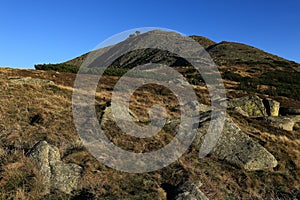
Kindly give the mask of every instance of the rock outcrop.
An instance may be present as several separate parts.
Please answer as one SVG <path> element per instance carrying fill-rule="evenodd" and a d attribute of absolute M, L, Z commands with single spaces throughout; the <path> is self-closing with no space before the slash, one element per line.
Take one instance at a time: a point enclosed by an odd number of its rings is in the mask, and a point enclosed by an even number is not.
<path fill-rule="evenodd" d="M 50 145 L 45 141 L 40 141 L 33 147 L 30 153 L 30 157 L 35 161 L 39 170 L 41 174 L 44 178 L 45 190 L 45 194 L 49 193 L 51 189 L 57 189 L 68 194 L 77 188 L 80 181 L 82 169 L 81 167 L 75 164 L 69 163 L 67 164 L 62 162 L 61 160 L 59 151 L 57 147 Z"/>
<path fill-rule="evenodd" d="M 258 143 L 254 141 L 248 136 L 228 117 L 225 121 L 224 127 L 221 135 L 215 147 L 212 149 L 211 154 L 219 159 L 246 170 L 252 171 L 269 169 L 274 167 L 277 165 L 277 161 L 274 156 Z M 198 129 L 198 134 L 195 139 L 193 143 L 198 150 L 201 147 L 204 137 L 209 126 L 210 121 L 206 121 L 202 123 Z M 216 120 L 215 118 L 211 120 Z"/>
<path fill-rule="evenodd" d="M 22 78 L 10 78 L 9 81 L 15 84 L 27 84 L 43 86 L 48 85 L 54 85 L 54 82 L 49 80 L 42 79 L 29 77 L 26 77 Z"/>
<path fill-rule="evenodd" d="M 267 98 L 262 101 L 264 102 L 267 112 L 267 114 L 270 116 L 279 116 L 280 104 L 281 103 L 277 101 L 269 98 Z"/>
<path fill-rule="evenodd" d="M 203 184 L 199 183 L 195 184 L 195 183 L 186 182 L 177 189 L 178 194 L 175 198 L 175 200 L 208 200 L 208 199 L 205 195 L 199 188 Z"/>
<path fill-rule="evenodd" d="M 258 143 L 254 141 L 246 134 L 234 123 L 230 117 L 227 117 L 225 121 L 224 127 L 221 135 L 215 147 L 212 149 L 211 154 L 217 157 L 218 159 L 223 160 L 233 165 L 249 171 L 262 170 L 266 170 L 277 166 L 277 161 L 274 156 Z M 196 106 L 200 106 L 200 125 L 198 129 L 198 133 L 194 140 L 193 144 L 196 149 L 200 149 L 207 132 L 207 130 L 210 124 L 211 120 L 218 120 L 216 119 L 211 119 L 211 112 L 208 106 L 191 102 L 192 103 L 186 104 L 187 108 L 192 109 Z M 112 120 L 111 107 L 106 107 L 104 114 L 101 120 L 101 125 L 105 125 L 106 121 Z M 177 119 L 172 119 L 166 125 L 170 126 L 173 124 L 180 123 Z"/>
<path fill-rule="evenodd" d="M 255 117 L 268 116 L 267 113 L 267 111 L 262 99 L 257 96 L 246 96 L 244 97 L 228 100 L 228 108 L 233 109 L 243 115 L 247 117 Z"/>

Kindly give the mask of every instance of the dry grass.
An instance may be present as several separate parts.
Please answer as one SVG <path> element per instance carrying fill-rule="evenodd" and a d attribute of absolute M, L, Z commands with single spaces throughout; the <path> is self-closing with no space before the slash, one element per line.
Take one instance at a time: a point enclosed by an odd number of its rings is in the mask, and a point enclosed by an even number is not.
<path fill-rule="evenodd" d="M 232 114 L 242 128 L 248 132 L 251 137 L 258 141 L 270 151 L 279 160 L 279 166 L 272 171 L 246 172 L 231 166 L 211 156 L 199 160 L 197 150 L 192 148 L 178 161 L 165 168 L 155 172 L 140 174 L 132 174 L 120 172 L 105 166 L 95 159 L 83 146 L 73 124 L 71 105 L 72 86 L 75 78 L 74 74 L 28 70 L 0 69 L 0 155 L 1 159 L 0 166 L 0 199 L 37 199 L 42 198 L 55 199 L 85 198 L 89 197 L 96 199 L 163 199 L 172 197 L 172 188 L 188 180 L 193 181 L 200 180 L 203 184 L 201 190 L 211 199 L 287 199 L 299 194 L 300 182 L 300 166 L 299 145 L 300 131 L 288 132 L 273 128 L 259 121 L 251 120 Z M 49 195 L 43 197 L 42 179 L 34 165 L 26 156 L 27 151 L 39 140 L 45 140 L 59 147 L 63 161 L 77 163 L 84 168 L 80 189 L 74 193 L 71 197 L 54 191 Z M 162 88 L 148 85 L 136 91 L 132 97 L 130 107 L 139 118 L 146 121 L 149 119 L 147 111 L 153 104 L 158 103 L 166 105 L 169 116 L 177 117 L 178 113 L 175 108 L 178 104 L 175 97 Z M 137 140 L 119 132 L 114 124 L 110 124 L 106 128 L 110 130 L 108 136 L 118 145 L 136 152 L 151 151 L 164 145 L 172 139 L 174 133 L 167 128 L 151 140 Z M 97 102 L 102 104 L 110 100 L 113 86 L 118 81 L 118 77 L 103 77 L 100 82 L 96 98 Z M 55 82 L 57 86 L 16 85 L 9 82 L 7 77 L 27 77 L 27 76 L 51 80 Z M 198 85 L 195 89 L 201 103 L 209 103 L 206 88 Z M 43 119 L 31 125 L 31 118 L 36 115 L 40 115 Z M 232 96 L 238 95 L 232 90 Z"/>

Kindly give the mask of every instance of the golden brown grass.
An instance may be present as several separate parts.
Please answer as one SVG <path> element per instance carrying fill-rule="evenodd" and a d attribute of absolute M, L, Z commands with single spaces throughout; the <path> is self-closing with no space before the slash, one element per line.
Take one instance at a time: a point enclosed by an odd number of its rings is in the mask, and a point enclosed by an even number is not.
<path fill-rule="evenodd" d="M 76 163 L 82 166 L 84 170 L 79 190 L 74 192 L 73 196 L 84 197 L 90 195 L 97 199 L 165 199 L 172 196 L 172 192 L 169 188 L 173 188 L 186 181 L 195 181 L 200 180 L 203 184 L 200 189 L 211 199 L 283 199 L 299 195 L 300 181 L 299 131 L 289 132 L 270 127 L 262 122 L 252 119 L 247 119 L 231 113 L 243 130 L 248 132 L 251 137 L 259 142 L 269 150 L 279 160 L 279 166 L 272 171 L 245 172 L 217 159 L 212 156 L 199 160 L 197 150 L 192 148 L 188 151 L 176 162 L 167 167 L 155 172 L 140 174 L 131 174 L 117 171 L 107 167 L 95 159 L 83 146 L 73 124 L 71 105 L 72 86 L 74 82 L 75 75 L 66 73 L 47 72 L 30 70 L 0 69 L 0 155 L 1 159 L 0 166 L 0 199 L 68 199 L 72 197 L 54 191 L 48 196 L 42 196 L 43 190 L 42 179 L 33 163 L 27 158 L 26 154 L 33 145 L 40 140 L 44 140 L 59 147 L 64 162 Z M 135 114 L 142 120 L 148 121 L 147 110 L 155 103 L 166 105 L 168 114 L 174 117 L 178 117 L 178 113 L 175 108 L 178 103 L 174 95 L 160 87 L 155 87 L 148 85 L 136 91 L 132 97 L 130 107 Z M 137 140 L 117 131 L 113 123 L 106 127 L 112 132 L 109 136 L 113 142 L 120 146 L 137 152 L 150 151 L 166 144 L 172 139 L 174 133 L 167 129 L 150 140 Z M 113 87 L 119 77 L 102 77 L 97 91 L 96 102 L 103 104 L 110 100 Z M 40 78 L 54 81 L 58 86 L 46 86 L 18 85 L 8 82 L 8 77 L 28 77 Z M 209 103 L 208 95 L 205 87 L 198 85 L 195 89 L 201 103 Z M 41 115 L 43 120 L 30 125 L 30 119 L 37 114 Z M 232 96 L 237 95 L 232 89 Z M 294 101 L 294 105 L 300 103 Z"/>

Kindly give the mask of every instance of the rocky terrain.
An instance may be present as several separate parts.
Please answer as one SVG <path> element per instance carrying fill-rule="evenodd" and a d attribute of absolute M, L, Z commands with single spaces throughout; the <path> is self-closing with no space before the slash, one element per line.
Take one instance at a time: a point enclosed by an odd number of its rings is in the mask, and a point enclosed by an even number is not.
<path fill-rule="evenodd" d="M 205 48 L 218 65 L 223 77 L 227 95 L 227 111 L 225 123 L 221 136 L 209 155 L 200 159 L 198 154 L 210 121 L 216 120 L 211 115 L 211 107 L 207 89 L 200 75 L 185 61 L 167 52 L 154 52 L 146 49 L 142 51 L 132 52 L 119 59 L 100 80 L 95 94 L 95 106 L 97 113 L 97 118 L 109 140 L 123 149 L 138 153 L 154 151 L 171 142 L 177 129 L 180 116 L 179 104 L 175 95 L 169 90 L 161 86 L 150 84 L 144 86 L 135 91 L 130 102 L 130 111 L 136 123 L 145 123 L 149 121 L 148 110 L 155 104 L 160 104 L 167 109 L 168 120 L 163 129 L 156 135 L 150 138 L 136 138 L 122 132 L 115 122 L 110 111 L 110 104 L 113 88 L 123 73 L 134 65 L 139 64 L 151 53 L 152 59 L 172 65 L 176 70 L 184 75 L 193 87 L 198 98 L 199 105 L 192 102 L 186 106 L 198 106 L 200 120 L 196 136 L 191 146 L 179 160 L 164 168 L 153 172 L 137 174 L 118 171 L 102 164 L 90 153 L 82 143 L 73 122 L 72 107 L 72 93 L 76 74 L 69 72 L 76 72 L 87 54 L 62 64 L 52 65 L 38 65 L 35 70 L 0 68 L 0 155 L 1 159 L 0 166 L 0 199 L 169 199 L 184 200 L 182 199 L 300 199 L 300 133 L 299 64 L 295 63 L 246 45 L 228 42 L 217 43 L 201 36 L 190 36 Z M 122 65 L 125 71 L 119 70 Z M 133 60 L 134 55 L 139 57 Z"/>

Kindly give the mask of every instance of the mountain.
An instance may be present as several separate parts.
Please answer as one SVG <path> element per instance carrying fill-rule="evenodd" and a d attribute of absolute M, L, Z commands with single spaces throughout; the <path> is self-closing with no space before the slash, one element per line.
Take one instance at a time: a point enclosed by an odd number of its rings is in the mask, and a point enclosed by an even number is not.
<path fill-rule="evenodd" d="M 217 43 L 200 36 L 190 36 L 202 45 L 218 65 L 223 78 L 227 98 L 217 98 L 220 107 L 212 107 L 207 87 L 200 74 L 185 60 L 167 51 L 159 51 L 150 48 L 130 52 L 119 58 L 104 73 L 98 83 L 90 105 L 84 100 L 90 93 L 83 90 L 73 90 L 79 67 L 88 55 L 88 53 L 64 63 L 57 64 L 37 65 L 35 70 L 0 68 L 0 199 L 156 199 L 160 200 L 207 199 L 258 199 L 300 199 L 300 87 L 299 64 L 295 63 L 246 45 L 228 42 Z M 122 75 L 135 65 L 144 62 L 156 62 L 169 64 L 186 78 L 194 91 L 197 99 L 181 105 L 179 96 L 188 96 L 185 91 L 180 91 L 176 94 L 166 87 L 155 84 L 147 84 L 140 87 L 130 95 L 128 117 L 117 122 L 112 114 L 112 94 Z M 166 122 L 161 130 L 151 137 L 141 138 L 132 135 L 132 123 L 128 133 L 120 128 L 130 120 L 134 125 L 144 127 L 152 123 L 150 109 L 159 114 L 161 110 L 152 105 L 160 105 L 166 109 Z M 177 150 L 186 141 L 175 140 L 181 121 L 187 117 L 183 112 L 196 110 L 199 109 L 197 123 L 193 123 L 194 117 L 187 118 L 195 132 L 192 143 L 186 149 L 181 157 L 167 166 L 165 162 L 177 155 Z M 207 129 L 217 130 L 218 117 L 211 113 L 224 107 L 226 101 L 227 105 L 223 128 L 219 137 L 208 155 L 203 158 L 198 157 L 203 145 L 215 135 L 207 133 Z M 140 37 L 132 36 L 121 43 L 98 50 L 101 53 L 109 52 L 110 56 L 116 56 L 121 47 L 126 47 L 126 41 L 141 43 L 144 35 Z M 93 152 L 93 147 L 102 147 L 108 142 L 135 156 L 122 158 L 120 154 L 112 155 L 107 151 Z M 142 153 L 151 154 L 170 144 L 174 146 L 163 156 L 153 156 L 148 161 L 135 159 Z M 97 143 L 97 134 L 92 134 L 94 124 L 100 125 L 106 138 Z M 89 84 L 98 76 L 84 74 L 85 83 Z M 128 173 L 146 171 L 157 165 L 163 167 L 155 171 L 142 173 Z M 133 76 L 128 78 L 137 85 L 141 80 Z M 112 167 L 112 163 L 119 167 L 125 167 L 126 171 L 120 171 Z M 119 91 L 123 99 L 126 95 L 123 90 Z M 176 37 L 172 32 L 166 39 Z M 75 115 L 80 108 L 83 115 Z M 158 31 L 149 34 L 167 34 Z M 153 120 L 155 130 L 157 125 L 157 120 Z M 95 65 L 88 69 L 92 70 L 99 66 Z M 74 95 L 74 91 L 78 92 L 81 96 Z M 77 104 L 78 99 L 84 101 Z M 147 132 L 142 129 L 141 133 Z"/>
<path fill-rule="evenodd" d="M 224 79 L 232 82 L 232 88 L 276 96 L 282 96 L 300 100 L 300 64 L 284 59 L 251 46 L 243 44 L 231 42 L 223 42 L 217 43 L 203 36 L 189 36 L 203 47 L 217 65 Z M 127 53 L 124 55 L 115 58 L 111 65 L 112 68 L 105 71 L 105 75 L 121 75 L 130 69 L 136 66 L 149 63 L 159 63 L 176 68 L 193 84 L 203 82 L 202 76 L 192 69 L 191 64 L 186 60 L 175 54 L 165 50 L 146 48 L 141 48 Z M 155 30 L 136 36 L 130 37 L 124 41 L 114 45 L 94 51 L 93 54 L 101 55 L 102 53 L 110 54 L 105 57 L 111 58 L 116 55 L 121 55 L 122 51 L 132 44 L 143 47 L 145 39 L 152 37 L 154 42 L 157 35 L 165 38 L 153 45 L 159 45 L 164 42 L 176 40 L 176 33 L 166 32 Z M 64 72 L 77 72 L 83 61 L 90 55 L 87 53 L 66 62 L 58 64 L 35 65 L 36 69 L 45 70 L 54 70 Z M 181 42 L 183 54 L 188 55 L 189 43 L 187 38 L 186 42 L 178 41 Z M 170 47 L 176 50 L 176 46 L 171 42 L 167 45 L 174 45 Z M 93 70 L 89 66 L 86 71 Z M 207 54 L 203 59 L 209 59 Z M 94 73 L 96 68 L 101 66 L 96 66 L 93 71 Z M 108 61 L 101 60 L 102 63 Z"/>
<path fill-rule="evenodd" d="M 213 59 L 217 65 L 222 66 L 234 66 L 238 65 L 247 68 L 246 70 L 251 71 L 252 68 L 259 67 L 262 72 L 267 71 L 279 70 L 282 71 L 293 71 L 300 72 L 300 64 L 292 61 L 287 60 L 253 47 L 244 44 L 232 42 L 228 42 L 224 41 L 219 43 L 217 43 L 209 39 L 202 36 L 196 36 L 194 35 L 189 37 L 191 38 L 199 43 L 209 54 Z M 141 50 L 134 53 L 130 53 L 122 58 L 124 60 L 114 66 L 119 67 L 128 68 L 144 62 L 139 61 L 146 58 L 146 62 L 157 62 L 168 59 L 171 60 L 166 63 L 172 66 L 180 66 L 180 64 L 188 65 L 188 63 L 181 62 L 179 57 L 162 51 L 147 49 L 149 50 Z M 89 53 L 87 53 L 76 58 L 64 63 L 72 65 L 80 66 Z M 107 48 L 99 49 L 99 53 L 111 48 L 112 47 Z M 145 34 L 153 34 L 152 32 L 156 33 L 158 32 L 153 31 Z M 117 44 L 117 46 L 121 44 Z"/>

